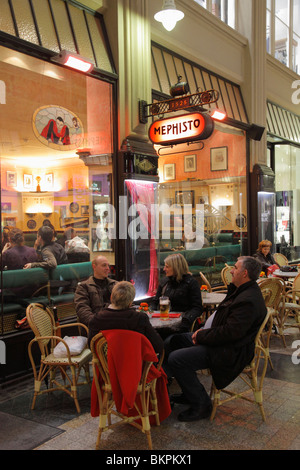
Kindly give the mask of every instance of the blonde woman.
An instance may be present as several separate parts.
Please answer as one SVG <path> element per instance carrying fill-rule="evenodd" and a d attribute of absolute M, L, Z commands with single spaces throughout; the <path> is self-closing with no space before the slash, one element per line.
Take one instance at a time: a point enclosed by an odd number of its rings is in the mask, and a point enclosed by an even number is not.
<path fill-rule="evenodd" d="M 199 285 L 195 278 L 191 275 L 186 259 L 179 253 L 175 253 L 166 257 L 164 269 L 166 276 L 160 283 L 154 300 L 151 305 L 154 310 L 158 310 L 159 302 L 159 298 L 164 295 L 170 298 L 171 307 L 171 311 L 178 312 L 183 312 L 182 321 L 176 332 L 184 332 L 189 331 L 195 319 L 202 314 L 202 300 Z M 165 337 L 174 332 L 174 328 L 172 331 L 160 328 L 159 332 Z M 166 330 L 165 333 L 161 330 Z"/>

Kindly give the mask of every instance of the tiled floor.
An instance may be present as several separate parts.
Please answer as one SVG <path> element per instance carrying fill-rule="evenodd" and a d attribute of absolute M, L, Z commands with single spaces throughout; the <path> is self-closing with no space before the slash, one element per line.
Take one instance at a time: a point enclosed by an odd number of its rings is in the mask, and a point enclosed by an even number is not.
<path fill-rule="evenodd" d="M 271 343 L 271 355 L 275 371 L 268 370 L 264 388 L 264 404 L 267 420 L 263 422 L 259 412 L 253 405 L 241 400 L 231 401 L 218 410 L 214 421 L 204 420 L 191 423 L 182 423 L 177 420 L 178 412 L 184 409 L 184 405 L 175 405 L 171 415 L 157 427 L 152 427 L 153 450 L 175 451 L 196 450 L 300 450 L 300 364 L 293 364 L 291 357 L 296 350 L 291 347 L 294 341 L 300 338 L 298 330 L 290 329 L 286 333 L 287 349 L 283 348 L 280 338 L 272 338 Z M 1 426 L 0 449 L 74 450 L 93 450 L 96 442 L 98 419 L 90 417 L 89 408 L 89 390 L 87 386 L 80 388 L 81 415 L 77 414 L 72 400 L 65 394 L 60 393 L 39 397 L 34 411 L 30 410 L 32 395 L 33 380 L 31 378 L 18 385 L 0 390 L 0 420 Z M 118 451 L 147 449 L 146 437 L 136 429 L 128 425 L 123 425 L 103 434 L 102 449 Z M 209 391 L 210 378 L 201 375 L 201 379 Z M 176 382 L 172 384 L 170 392 L 173 393 L 179 389 Z M 300 359 L 300 351 L 297 357 Z"/>

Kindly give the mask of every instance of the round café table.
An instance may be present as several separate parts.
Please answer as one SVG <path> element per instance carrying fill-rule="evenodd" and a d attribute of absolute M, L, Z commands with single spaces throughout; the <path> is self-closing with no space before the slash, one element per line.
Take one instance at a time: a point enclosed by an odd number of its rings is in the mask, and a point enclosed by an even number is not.
<path fill-rule="evenodd" d="M 202 292 L 202 302 L 203 306 L 216 305 L 217 305 L 222 302 L 225 298 L 226 297 L 226 293 L 209 292 L 205 292 L 204 296 Z"/>
<path fill-rule="evenodd" d="M 298 270 L 297 272 L 284 272 L 279 269 L 273 272 L 273 275 L 277 277 L 281 277 L 285 282 L 286 279 L 286 281 L 290 279 L 290 278 L 294 278 L 299 274 Z"/>
<path fill-rule="evenodd" d="M 150 322 L 151 324 L 155 329 L 166 328 L 166 327 L 172 329 L 174 328 L 181 323 L 181 314 L 180 316 L 172 317 L 172 312 L 170 312 L 170 316 L 168 320 L 161 320 L 159 316 L 155 316 L 160 313 L 158 312 L 153 312 L 151 319 L 150 317 Z"/>
<path fill-rule="evenodd" d="M 210 315 L 214 312 L 217 306 L 218 305 L 224 300 L 227 294 L 225 293 L 210 292 L 206 292 L 203 296 L 203 292 L 202 291 L 202 303 L 204 312 L 203 313 L 203 320 L 207 320 Z"/>

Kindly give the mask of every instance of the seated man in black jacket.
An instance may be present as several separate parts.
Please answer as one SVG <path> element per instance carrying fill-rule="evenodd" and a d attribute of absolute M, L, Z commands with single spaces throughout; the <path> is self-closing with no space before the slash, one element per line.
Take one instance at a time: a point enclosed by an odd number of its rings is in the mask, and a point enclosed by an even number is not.
<path fill-rule="evenodd" d="M 135 331 L 146 336 L 151 343 L 156 353 L 162 354 L 163 350 L 163 340 L 150 323 L 147 313 L 139 311 L 132 307 L 132 303 L 135 297 L 135 288 L 130 282 L 124 281 L 116 283 L 111 292 L 111 303 L 108 307 L 101 310 L 90 319 L 89 324 L 89 343 L 94 336 L 103 330 L 119 329 Z"/>
<path fill-rule="evenodd" d="M 242 371 L 246 365 L 250 363 L 254 355 L 255 337 L 267 313 L 265 303 L 260 289 L 256 281 L 261 271 L 261 265 L 255 258 L 246 256 L 238 259 L 231 272 L 232 276 L 232 283 L 229 287 L 227 296 L 219 306 L 216 311 L 209 327 L 205 326 L 194 333 L 185 333 L 173 336 L 170 344 L 171 352 L 168 358 L 168 365 L 181 388 L 183 393 L 171 396 L 170 400 L 176 403 L 190 404 L 189 408 L 178 415 L 179 421 L 193 421 L 208 417 L 212 408 L 211 401 L 205 389 L 198 379 L 196 371 L 209 368 L 216 386 L 219 390 L 230 384 Z"/>

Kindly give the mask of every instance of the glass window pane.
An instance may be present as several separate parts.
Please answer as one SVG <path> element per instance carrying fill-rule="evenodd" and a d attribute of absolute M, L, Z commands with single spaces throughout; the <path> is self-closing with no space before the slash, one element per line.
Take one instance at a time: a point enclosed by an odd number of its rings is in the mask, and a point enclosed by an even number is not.
<path fill-rule="evenodd" d="M 171 87 L 170 81 L 164 61 L 163 53 L 160 49 L 153 47 L 152 46 L 153 58 L 154 62 L 156 66 L 156 70 L 158 71 L 161 89 L 160 91 L 161 91 L 166 94 L 169 95 L 170 91 L 170 85 Z"/>
<path fill-rule="evenodd" d="M 49 274 L 47 261 L 44 269 L 35 265 L 24 274 L 23 266 L 28 262 L 39 262 L 40 250 L 33 250 L 39 228 L 45 225 L 53 227 L 56 240 L 65 250 L 68 264 L 72 264 L 74 279 L 67 292 L 62 289 L 51 292 L 61 304 L 68 303 L 64 315 L 75 316 L 73 301 L 74 288 L 81 276 L 86 278 L 91 274 L 90 263 L 82 263 L 91 260 L 102 252 L 114 266 L 114 216 L 112 194 L 113 179 L 112 172 L 113 132 L 112 85 L 108 83 L 32 57 L 0 47 L 1 80 L 6 84 L 14 83 L 14 87 L 6 87 L 6 103 L 0 116 L 1 198 L 1 227 L 16 228 L 23 232 L 25 246 L 30 248 L 30 259 L 3 257 L 3 291 L 5 299 L 1 299 L 1 313 L 12 313 L 12 331 L 18 314 L 22 314 L 22 309 L 15 311 L 16 296 L 21 299 L 30 297 Z M 43 290 L 38 295 L 47 302 L 47 291 Z M 33 268 L 42 269 L 35 277 Z M 78 238 L 71 238 L 75 233 Z M 59 316 L 63 309 L 57 311 Z M 17 272 L 11 275 L 12 270 Z"/>
<path fill-rule="evenodd" d="M 41 38 L 42 46 L 53 51 L 59 52 L 59 48 L 57 39 L 52 18 L 49 6 L 49 3 L 45 0 L 33 0 L 33 4 L 36 17 L 39 29 L 40 36 Z"/>
<path fill-rule="evenodd" d="M 275 146 L 275 175 L 276 203 L 276 231 L 275 235 L 276 241 L 276 251 L 283 253 L 289 260 L 294 260 L 299 258 L 300 254 L 300 224 L 299 193 L 300 189 L 299 185 L 300 169 L 300 152 L 298 148 L 286 145 Z"/>
<path fill-rule="evenodd" d="M 162 152 L 159 161 L 159 169 L 160 181 L 158 190 L 159 222 L 158 258 L 161 278 L 164 275 L 162 271 L 166 257 L 177 252 L 182 254 L 187 260 L 190 272 L 197 278 L 200 270 L 206 275 L 212 284 L 220 283 L 220 274 L 225 263 L 233 264 L 247 242 L 246 161 L 246 153 L 245 138 L 242 132 L 238 135 L 227 134 L 225 129 L 216 129 L 214 135 L 201 151 L 196 149 L 176 154 L 169 151 Z"/>
<path fill-rule="evenodd" d="M 108 51 L 106 45 L 105 35 L 104 35 L 99 19 L 92 15 L 93 14 L 86 13 L 86 16 L 91 36 L 91 39 L 94 46 L 94 50 L 97 62 L 97 67 L 103 70 L 110 72 L 114 72 L 113 68 Z"/>
<path fill-rule="evenodd" d="M 295 34 L 293 36 L 292 55 L 292 67 L 295 72 L 299 74 L 300 72 L 300 36 L 299 36 Z"/>
<path fill-rule="evenodd" d="M 12 19 L 11 12 L 9 6 L 8 1 L 4 1 L 6 2 L 2 2 L 1 6 L 0 25 L 0 30 L 6 33 L 13 35 L 15 35 L 15 31 Z"/>
<path fill-rule="evenodd" d="M 299 35 L 300 35 L 300 0 L 293 0 L 293 31 Z"/>
<path fill-rule="evenodd" d="M 207 0 L 193 0 L 204 8 L 207 8 Z"/>
<path fill-rule="evenodd" d="M 61 49 L 76 53 L 76 48 L 74 42 L 66 9 L 65 3 L 58 0 L 52 0 L 51 4 L 52 6 L 55 19 L 56 26 L 61 45 Z"/>
<path fill-rule="evenodd" d="M 266 19 L 266 43 L 267 51 L 270 55 L 271 53 L 271 14 L 268 10 L 267 12 Z"/>
<path fill-rule="evenodd" d="M 230 27 L 235 28 L 235 0 L 228 0 L 226 5 L 227 23 Z"/>
<path fill-rule="evenodd" d="M 282 21 L 285 25 L 289 25 L 289 8 L 290 0 L 275 0 L 275 16 Z"/>
<path fill-rule="evenodd" d="M 211 12 L 220 19 L 221 19 L 222 15 L 221 6 L 221 0 L 212 0 L 212 10 Z"/>
<path fill-rule="evenodd" d="M 288 57 L 289 37 L 289 32 L 288 27 L 284 25 L 281 21 L 276 18 L 275 21 L 275 58 L 285 65 L 288 66 Z"/>
<path fill-rule="evenodd" d="M 30 9 L 29 2 L 25 2 L 22 0 L 13 0 L 13 6 L 17 24 L 19 36 L 20 38 L 35 44 L 38 44 L 38 38 L 36 32 L 35 26 L 33 20 L 32 14 Z"/>
<path fill-rule="evenodd" d="M 72 23 L 79 51 L 77 52 L 84 57 L 91 59 L 95 64 L 93 52 L 91 45 L 83 10 L 81 10 L 71 5 L 70 4 L 69 9 Z"/>

